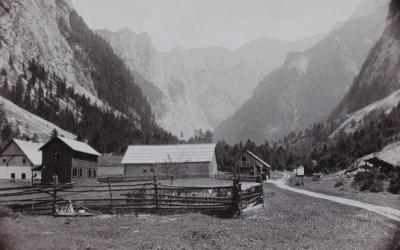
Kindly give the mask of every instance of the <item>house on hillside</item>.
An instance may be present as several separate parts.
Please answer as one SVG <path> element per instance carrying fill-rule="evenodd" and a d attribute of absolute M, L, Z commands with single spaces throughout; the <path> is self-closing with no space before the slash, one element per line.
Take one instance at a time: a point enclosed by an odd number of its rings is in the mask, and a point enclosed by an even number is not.
<path fill-rule="evenodd" d="M 42 183 L 49 183 L 53 182 L 53 175 L 57 175 L 59 183 L 88 182 L 97 181 L 97 164 L 100 154 L 94 149 L 86 143 L 62 137 L 54 137 L 39 149 L 43 152 L 42 171 Z"/>
<path fill-rule="evenodd" d="M 12 180 L 13 181 L 17 180 L 26 181 L 32 181 L 33 178 L 40 178 L 41 173 L 39 169 L 42 163 L 42 152 L 38 149 L 43 146 L 43 143 L 34 143 L 29 141 L 25 141 L 14 139 L 10 141 L 0 153 L 0 179 Z"/>
<path fill-rule="evenodd" d="M 239 157 L 238 161 L 236 164 L 238 165 L 239 173 L 240 176 L 245 177 L 249 176 L 250 177 L 256 177 L 260 176 L 264 180 L 269 179 L 270 177 L 270 173 L 272 169 L 272 167 L 267 163 L 250 151 L 249 150 L 245 150 Z"/>
<path fill-rule="evenodd" d="M 124 174 L 126 178 L 147 179 L 155 175 L 162 178 L 164 177 L 191 178 L 215 177 L 217 173 L 217 166 L 215 152 L 216 144 L 181 144 L 179 145 L 137 145 L 129 146 L 122 160 L 125 170 Z"/>

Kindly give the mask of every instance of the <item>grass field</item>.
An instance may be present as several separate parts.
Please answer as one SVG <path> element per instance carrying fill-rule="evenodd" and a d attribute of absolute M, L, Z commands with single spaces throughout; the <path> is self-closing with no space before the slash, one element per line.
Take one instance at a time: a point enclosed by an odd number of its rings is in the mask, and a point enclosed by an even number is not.
<path fill-rule="evenodd" d="M 336 182 L 339 180 L 339 176 L 330 176 L 330 177 L 322 179 L 318 181 L 312 181 L 312 177 L 304 177 L 304 186 L 297 187 L 295 185 L 298 180 L 295 176 L 288 180 L 290 186 L 307 190 L 340 197 L 361 201 L 377 205 L 391 207 L 395 209 L 400 209 L 400 195 L 397 195 L 386 192 L 377 193 L 365 192 L 361 192 L 351 187 L 351 179 L 344 179 L 345 182 L 343 186 L 336 188 L 335 187 Z"/>
<path fill-rule="evenodd" d="M 70 219 L 60 218 L 20 216 L 16 219 L 7 218 L 1 222 L 2 230 L 0 234 L 0 239 L 6 239 L 10 249 L 389 249 L 395 240 L 395 234 L 398 229 L 398 225 L 388 219 L 360 209 L 350 207 L 281 190 L 270 184 L 265 184 L 265 207 L 258 210 L 251 211 L 236 219 L 221 219 L 199 214 L 192 214 L 161 216 L 154 215 L 124 216 L 107 216 L 92 218 L 76 218 Z"/>

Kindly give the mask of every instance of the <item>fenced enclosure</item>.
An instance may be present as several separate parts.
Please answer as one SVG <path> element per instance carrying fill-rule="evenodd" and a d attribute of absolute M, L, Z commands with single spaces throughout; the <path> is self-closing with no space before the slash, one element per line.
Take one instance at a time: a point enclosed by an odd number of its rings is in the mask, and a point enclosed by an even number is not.
<path fill-rule="evenodd" d="M 0 204 L 5 205 L 18 212 L 35 215 L 76 216 L 87 216 L 99 214 L 153 213 L 163 214 L 168 213 L 174 213 L 197 212 L 227 217 L 233 216 L 250 205 L 263 203 L 263 189 L 261 184 L 254 185 L 243 190 L 234 186 L 190 187 L 165 185 L 156 181 L 143 183 L 115 183 L 77 184 L 65 184 L 39 185 L 31 187 L 24 187 L 4 188 L 0 189 Z"/>

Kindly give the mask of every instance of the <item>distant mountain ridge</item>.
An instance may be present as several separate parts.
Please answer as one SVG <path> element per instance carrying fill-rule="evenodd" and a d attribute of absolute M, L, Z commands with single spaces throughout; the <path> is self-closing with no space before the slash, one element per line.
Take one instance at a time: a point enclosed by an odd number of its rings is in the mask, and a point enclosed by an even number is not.
<path fill-rule="evenodd" d="M 244 104 L 238 110 L 235 114 L 227 119 L 218 126 L 214 134 L 216 140 L 225 140 L 230 143 L 234 143 L 243 140 L 251 139 L 258 143 L 262 143 L 266 140 L 277 140 L 292 131 L 305 128 L 311 124 L 328 118 L 331 112 L 339 103 L 347 92 L 363 64 L 368 53 L 383 31 L 387 11 L 382 2 L 377 5 L 375 0 L 364 1 L 351 19 L 332 30 L 325 38 L 312 47 L 302 52 L 289 53 L 282 67 L 272 72 L 261 81 L 253 92 L 253 96 Z M 364 9 L 364 5 L 375 6 L 374 11 L 371 12 L 369 7 Z"/>
<path fill-rule="evenodd" d="M 268 72 L 280 66 L 283 62 L 285 54 L 293 50 L 301 50 L 309 47 L 316 43 L 321 37 L 320 35 L 299 41 L 288 42 L 264 38 L 260 38 L 250 42 L 235 50 L 218 47 L 210 47 L 195 49 L 185 49 L 181 47 L 176 47 L 166 52 L 159 52 L 152 46 L 150 37 L 146 33 L 138 34 L 126 28 L 116 32 L 101 30 L 96 32 L 109 42 L 116 52 L 125 62 L 131 70 L 141 74 L 151 87 L 155 91 L 146 93 L 146 87 L 141 85 L 153 106 L 156 114 L 156 119 L 162 127 L 179 136 L 182 132 L 185 137 L 191 136 L 195 129 L 208 129 L 212 130 L 225 118 L 232 114 L 245 100 L 249 98 L 253 89 L 259 80 Z M 157 97 L 153 93 L 158 92 Z"/>

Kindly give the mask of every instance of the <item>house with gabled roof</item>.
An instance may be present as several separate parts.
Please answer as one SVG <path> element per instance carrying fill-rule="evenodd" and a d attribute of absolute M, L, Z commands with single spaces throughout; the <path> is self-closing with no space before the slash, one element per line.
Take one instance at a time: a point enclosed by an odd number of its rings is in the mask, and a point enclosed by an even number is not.
<path fill-rule="evenodd" d="M 272 167 L 267 163 L 255 154 L 248 150 L 244 150 L 240 155 L 236 164 L 238 164 L 239 168 L 239 175 L 243 177 L 249 176 L 250 177 L 259 177 L 263 180 L 265 180 L 269 178 Z"/>
<path fill-rule="evenodd" d="M 215 152 L 216 144 L 180 144 L 176 145 L 135 145 L 129 146 L 121 162 L 125 168 L 125 178 L 142 178 L 151 177 L 155 175 L 162 178 L 172 176 L 179 178 L 192 178 L 215 177 L 217 173 L 217 166 Z"/>
<path fill-rule="evenodd" d="M 58 176 L 58 182 L 62 183 L 93 182 L 97 181 L 97 166 L 98 158 L 101 154 L 86 143 L 63 137 L 56 136 L 52 138 L 44 145 L 39 149 L 43 152 L 42 171 L 42 183 L 52 183 L 54 174 Z"/>
<path fill-rule="evenodd" d="M 25 141 L 16 139 L 12 139 L 0 152 L 0 179 L 4 179 L 13 181 L 17 180 L 24 181 L 32 181 L 32 178 L 40 178 L 40 167 L 42 163 L 42 152 L 38 149 L 43 146 L 43 143 L 36 143 L 29 141 Z"/>

